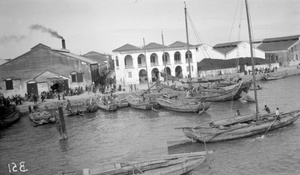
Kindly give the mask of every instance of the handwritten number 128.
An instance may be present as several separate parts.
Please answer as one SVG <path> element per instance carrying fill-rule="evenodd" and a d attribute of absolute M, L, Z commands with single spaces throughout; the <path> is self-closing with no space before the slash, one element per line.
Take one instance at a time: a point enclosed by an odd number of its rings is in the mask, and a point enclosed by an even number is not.
<path fill-rule="evenodd" d="M 18 165 L 16 163 L 12 162 L 11 164 L 8 164 L 9 173 L 14 172 L 18 172 Z M 19 169 L 21 172 L 25 172 L 29 170 L 25 168 L 25 161 L 23 161 L 19 163 Z"/>

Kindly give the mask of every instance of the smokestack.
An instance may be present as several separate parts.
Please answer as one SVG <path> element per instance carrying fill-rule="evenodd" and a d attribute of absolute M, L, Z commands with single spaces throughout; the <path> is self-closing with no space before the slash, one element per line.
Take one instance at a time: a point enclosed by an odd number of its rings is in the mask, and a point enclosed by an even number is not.
<path fill-rule="evenodd" d="M 65 41 L 66 40 L 62 39 L 62 48 L 65 49 L 66 49 Z"/>

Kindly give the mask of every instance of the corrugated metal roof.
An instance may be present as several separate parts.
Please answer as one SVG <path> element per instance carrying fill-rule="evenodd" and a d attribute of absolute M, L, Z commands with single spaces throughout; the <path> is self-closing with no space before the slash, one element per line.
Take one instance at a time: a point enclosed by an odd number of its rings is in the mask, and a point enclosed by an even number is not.
<path fill-rule="evenodd" d="M 104 54 L 93 51 L 89 52 L 83 55 L 82 56 L 86 58 L 90 59 L 99 63 L 99 64 L 103 64 L 106 63 L 107 60 L 111 58 L 111 56 L 107 54 Z"/>
<path fill-rule="evenodd" d="M 238 44 L 242 42 L 243 41 L 235 41 L 235 42 L 221 43 L 217 44 L 214 46 L 212 47 L 215 48 L 230 47 L 237 47 Z"/>
<path fill-rule="evenodd" d="M 258 46 L 258 49 L 260 49 L 264 51 L 273 51 L 288 50 L 288 48 L 289 48 L 298 42 L 298 40 L 290 40 L 286 41 L 282 41 L 272 42 L 263 43 Z"/>
<path fill-rule="evenodd" d="M 138 47 L 130 44 L 126 44 L 112 51 L 115 52 L 130 51 L 140 50 L 142 49 Z"/>
<path fill-rule="evenodd" d="M 216 50 L 224 54 L 225 54 L 237 48 L 238 47 L 225 47 L 223 48 L 213 48 Z"/>
<path fill-rule="evenodd" d="M 82 56 L 77 55 L 72 53 L 63 52 L 55 51 L 57 53 L 62 54 L 67 56 L 72 57 L 85 62 L 91 64 L 96 64 L 99 63 L 88 58 L 86 58 Z"/>
<path fill-rule="evenodd" d="M 263 43 L 268 42 L 280 41 L 295 40 L 299 40 L 300 36 L 300 35 L 295 35 L 291 36 L 280 37 L 272 38 L 267 38 L 262 41 Z"/>
<path fill-rule="evenodd" d="M 224 43 L 217 44 L 214 46 L 213 47 L 214 49 L 224 54 L 225 54 L 237 48 L 238 44 L 242 42 L 243 41 L 238 41 L 234 42 Z"/>

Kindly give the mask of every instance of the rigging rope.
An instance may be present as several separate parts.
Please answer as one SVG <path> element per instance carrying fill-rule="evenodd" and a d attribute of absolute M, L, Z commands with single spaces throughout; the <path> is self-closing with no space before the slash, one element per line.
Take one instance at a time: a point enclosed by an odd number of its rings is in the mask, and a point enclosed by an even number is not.
<path fill-rule="evenodd" d="M 188 19 L 190 23 L 192 29 L 196 39 L 199 45 L 200 43 L 201 45 L 203 44 L 202 41 L 201 41 L 196 29 L 192 20 L 188 12 L 187 13 Z M 209 54 L 206 50 L 204 51 L 202 47 L 200 48 L 205 58 L 207 55 L 209 59 L 210 58 L 211 58 Z"/>

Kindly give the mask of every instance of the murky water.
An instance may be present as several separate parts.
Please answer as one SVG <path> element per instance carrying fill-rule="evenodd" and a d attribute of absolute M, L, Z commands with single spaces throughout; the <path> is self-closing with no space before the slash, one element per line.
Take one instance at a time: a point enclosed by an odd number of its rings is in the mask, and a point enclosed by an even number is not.
<path fill-rule="evenodd" d="M 69 171 L 87 168 L 97 168 L 101 164 L 112 162 L 121 162 L 139 160 L 166 154 L 184 153 L 204 150 L 204 143 L 189 143 L 178 146 L 168 147 L 167 141 L 185 140 L 186 138 L 181 131 L 173 128 L 184 126 L 195 126 L 204 122 L 233 116 L 237 108 L 243 115 L 255 111 L 255 103 L 245 103 L 238 101 L 231 102 L 213 103 L 208 111 L 200 116 L 196 114 L 189 114 L 179 113 L 162 110 L 158 112 L 150 111 L 145 112 L 129 108 L 121 109 L 114 113 L 101 111 L 81 117 L 66 118 L 68 137 L 68 141 L 59 141 L 56 125 L 49 125 L 34 127 L 26 116 L 9 128 L 1 131 L 0 140 L 0 174 L 8 174 L 8 164 L 25 162 L 25 168 L 29 171 L 20 174 L 41 175 L 61 171 Z M 214 150 L 213 154 L 208 156 L 207 165 L 192 173 L 196 174 L 281 174 L 300 174 L 300 122 L 298 119 L 293 125 L 274 131 L 268 132 L 262 140 L 257 136 L 236 140 L 211 144 L 207 144 L 208 150 Z M 273 112 L 277 106 L 283 112 L 300 109 L 300 76 L 294 76 L 284 79 L 267 82 L 258 82 L 264 89 L 258 91 L 259 106 L 262 109 L 266 103 Z M 250 95 L 254 98 L 254 94 L 250 91 Z"/>

